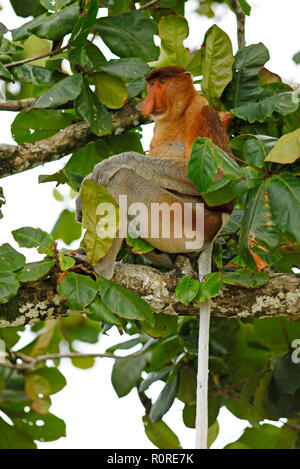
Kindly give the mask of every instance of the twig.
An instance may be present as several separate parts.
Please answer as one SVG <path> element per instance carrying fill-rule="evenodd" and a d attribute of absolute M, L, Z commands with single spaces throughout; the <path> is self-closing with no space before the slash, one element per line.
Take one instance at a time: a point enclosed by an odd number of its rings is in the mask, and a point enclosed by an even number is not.
<path fill-rule="evenodd" d="M 24 64 L 30 62 L 43 58 L 52 56 L 57 55 L 62 52 L 68 49 L 69 46 L 67 45 L 63 47 L 53 51 L 33 57 L 10 63 L 6 65 L 5 64 L 6 68 L 9 68 L 19 66 Z"/>
<path fill-rule="evenodd" d="M 0 110 L 9 111 L 20 111 L 35 102 L 36 98 L 24 98 L 26 99 L 16 100 L 10 100 L 4 101 L 0 100 Z"/>
<path fill-rule="evenodd" d="M 144 5 L 139 8 L 139 10 L 143 10 L 147 9 L 151 7 L 160 1 L 161 0 L 153 0 Z"/>
<path fill-rule="evenodd" d="M 245 35 L 245 15 L 238 1 L 239 0 L 230 0 L 231 5 L 235 13 L 237 20 L 237 32 L 238 46 L 239 48 L 244 47 L 246 46 Z"/>

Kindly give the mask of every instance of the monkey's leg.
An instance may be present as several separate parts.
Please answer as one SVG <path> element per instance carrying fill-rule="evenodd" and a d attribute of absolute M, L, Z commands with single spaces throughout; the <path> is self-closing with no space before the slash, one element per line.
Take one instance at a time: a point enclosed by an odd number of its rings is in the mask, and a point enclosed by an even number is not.
<path fill-rule="evenodd" d="M 196 215 L 195 204 L 195 199 L 192 198 L 193 205 L 189 204 L 185 205 L 187 198 L 183 199 L 176 195 L 146 180 L 131 170 L 125 169 L 121 169 L 115 173 L 106 186 L 117 202 L 119 202 L 119 196 L 127 196 L 127 203 L 128 209 L 134 208 L 134 204 L 138 204 L 137 209 L 139 212 L 139 221 L 140 225 L 148 227 L 148 235 L 142 236 L 146 239 L 156 248 L 164 252 L 177 253 L 191 251 L 196 249 L 187 249 L 186 244 L 192 240 L 185 233 L 190 233 L 194 228 Z M 122 242 L 122 238 L 116 238 L 105 257 L 101 259 L 97 265 L 97 271 L 108 278 L 112 276 L 116 257 Z M 221 227 L 222 221 L 222 214 L 218 212 L 212 212 L 205 209 L 204 214 L 204 244 L 207 244 L 215 235 Z M 153 204 L 159 205 L 163 204 L 167 208 L 176 203 L 182 210 L 180 218 L 176 218 L 176 213 L 169 210 L 170 224 L 171 228 L 169 236 L 164 237 L 162 233 L 164 228 L 164 220 L 152 212 Z M 181 237 L 174 236 L 175 226 L 183 228 Z M 183 226 L 185 220 L 183 216 L 185 211 L 190 213 L 189 221 Z M 158 236 L 152 236 L 152 226 L 156 227 Z M 140 210 L 140 204 L 145 210 Z"/>

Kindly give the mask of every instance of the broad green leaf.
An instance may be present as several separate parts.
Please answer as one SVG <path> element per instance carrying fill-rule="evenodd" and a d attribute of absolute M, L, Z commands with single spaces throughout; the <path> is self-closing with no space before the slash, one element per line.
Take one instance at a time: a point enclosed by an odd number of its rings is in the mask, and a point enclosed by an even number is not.
<path fill-rule="evenodd" d="M 121 326 L 122 324 L 119 318 L 114 314 L 112 312 L 101 300 L 97 295 L 95 299 L 89 306 L 89 310 L 90 310 L 92 314 L 89 314 L 88 318 L 96 321 L 107 322 L 105 323 Z"/>
<path fill-rule="evenodd" d="M 153 309 L 146 301 L 129 291 L 119 285 L 100 276 L 98 280 L 99 289 L 101 293 L 101 299 L 106 306 L 114 313 L 122 317 L 133 320 L 147 321 L 150 325 L 154 326 L 154 320 Z"/>
<path fill-rule="evenodd" d="M 68 272 L 65 277 L 60 283 L 57 288 L 58 292 L 60 296 L 65 298 L 67 306 L 73 310 L 81 311 L 89 305 L 93 301 L 96 296 L 97 292 L 97 284 L 89 276 L 73 273 L 75 272 Z"/>
<path fill-rule="evenodd" d="M 72 116 L 61 111 L 57 110 L 40 110 L 36 109 L 28 112 L 24 111 L 17 114 L 11 126 L 12 135 L 15 141 L 19 144 L 26 142 L 33 142 L 48 138 L 53 135 L 58 133 L 62 129 L 66 127 L 72 123 Z"/>
<path fill-rule="evenodd" d="M 191 428 L 195 428 L 196 407 L 196 405 L 188 405 L 186 404 L 183 409 L 182 419 L 186 427 Z"/>
<path fill-rule="evenodd" d="M 64 104 L 77 98 L 81 91 L 83 78 L 81 74 L 76 74 L 62 80 L 53 86 L 39 97 L 28 109 L 47 108 L 51 108 L 59 106 Z"/>
<path fill-rule="evenodd" d="M 70 33 L 77 20 L 80 13 L 79 8 L 79 4 L 80 3 L 76 2 L 53 14 L 48 15 L 43 17 L 38 23 L 31 24 L 28 28 L 29 31 L 39 37 L 44 38 L 51 40 L 56 40 L 62 38 L 67 34 Z"/>
<path fill-rule="evenodd" d="M 146 81 L 144 78 L 140 78 L 140 79 L 129 81 L 131 82 L 126 83 L 126 87 L 128 92 L 128 99 L 131 99 L 139 95 L 146 90 Z"/>
<path fill-rule="evenodd" d="M 72 348 L 73 341 L 77 341 L 78 340 L 86 343 L 93 344 L 98 343 L 99 337 L 99 333 L 101 330 L 101 326 L 97 323 L 81 315 L 78 315 L 59 320 L 62 321 L 61 328 L 63 332 L 64 337 Z M 94 293 L 90 292 L 89 296 L 92 297 Z M 86 312 L 88 315 L 88 310 L 86 307 Z M 88 288 L 89 290 L 90 284 Z"/>
<path fill-rule="evenodd" d="M 238 418 L 244 420 L 248 420 L 251 424 L 257 428 L 259 426 L 259 422 L 262 420 L 262 416 L 259 413 L 255 407 L 246 400 L 241 398 L 239 399 L 231 399 L 226 400 L 226 408 Z"/>
<path fill-rule="evenodd" d="M 91 31 L 96 19 L 99 6 L 98 4 L 98 0 L 91 0 L 85 4 L 84 13 L 80 15 L 73 29 L 71 37 L 69 43 L 70 48 L 69 51 L 69 61 L 75 65 L 83 65 L 85 59 L 86 53 L 85 48 L 87 45 L 87 38 Z"/>
<path fill-rule="evenodd" d="M 94 77 L 96 88 L 95 92 L 100 102 L 106 106 L 111 109 L 119 109 L 126 103 L 128 98 L 128 94 L 127 89 L 124 83 L 120 78 L 110 75 L 105 72 L 98 72 L 93 75 Z"/>
<path fill-rule="evenodd" d="M 185 364 L 180 367 L 179 374 L 179 385 L 176 397 L 180 400 L 186 404 L 192 405 L 196 403 L 196 394 L 197 376 L 197 372 L 193 365 Z"/>
<path fill-rule="evenodd" d="M 104 155 L 102 156 L 101 151 L 101 145 L 97 144 L 101 142 L 91 142 L 73 153 L 72 157 L 69 160 L 64 169 L 68 172 L 78 173 L 84 177 L 93 171 L 94 166 L 98 163 L 104 159 L 102 158 L 107 156 L 103 150 Z"/>
<path fill-rule="evenodd" d="M 51 248 L 52 244 L 54 240 L 52 236 L 38 228 L 25 227 L 12 231 L 12 235 L 19 245 L 20 247 L 24 247 L 28 248 L 37 247 L 39 252 L 52 256 L 53 254 Z"/>
<path fill-rule="evenodd" d="M 252 288 L 259 287 L 263 285 L 268 282 L 269 278 L 268 274 L 264 272 L 254 271 L 246 268 L 244 269 L 240 269 L 236 271 L 232 272 L 224 273 L 223 276 L 223 281 L 225 284 L 236 285 Z"/>
<path fill-rule="evenodd" d="M 61 9 L 69 3 L 72 1 L 70 0 L 40 0 L 41 5 L 42 5 L 48 10 L 52 11 L 56 11 Z"/>
<path fill-rule="evenodd" d="M 239 254 L 249 267 L 255 270 L 256 264 L 253 258 L 252 253 L 260 256 L 266 264 L 270 265 L 278 260 L 279 256 L 279 231 L 271 214 L 268 195 L 268 186 L 269 182 L 265 181 L 262 185 L 249 191 L 246 199 L 244 216 L 242 222 L 239 244 Z"/>
<path fill-rule="evenodd" d="M 225 448 L 229 449 L 233 448 L 236 443 L 243 445 L 242 448 L 257 449 L 277 449 L 282 448 L 281 443 L 281 433 L 285 428 L 279 428 L 273 425 L 268 424 L 264 424 L 257 428 L 246 428 L 242 436 L 234 443 L 229 444 Z M 294 438 L 290 438 L 287 440 L 285 440 L 285 444 L 284 449 L 290 449 L 294 447 L 295 441 L 297 437 L 295 433 Z"/>
<path fill-rule="evenodd" d="M 282 232 L 286 234 L 297 242 L 300 242 L 300 178 L 285 174 L 274 176 L 270 179 L 270 181 L 268 188 L 268 194 L 271 213 L 277 227 L 279 227 Z"/>
<path fill-rule="evenodd" d="M 82 183 L 81 190 L 82 216 L 82 225 L 87 230 L 84 237 L 84 241 L 87 249 L 87 256 L 90 263 L 94 265 L 105 255 L 111 246 L 118 228 L 119 218 L 118 206 L 108 190 L 103 186 L 101 186 L 93 181 L 87 179 Z"/>
<path fill-rule="evenodd" d="M 11 72 L 15 78 L 23 83 L 28 83 L 33 84 L 38 86 L 49 85 L 53 84 L 61 79 L 66 78 L 66 74 L 55 70 L 53 71 L 49 70 L 46 68 L 28 64 L 24 64 L 23 66 L 13 67 L 11 68 Z"/>
<path fill-rule="evenodd" d="M 61 239 L 68 245 L 72 243 L 75 240 L 79 239 L 81 236 L 81 225 L 75 221 L 75 213 L 65 209 L 61 213 L 58 219 L 53 228 L 51 233 L 54 239 Z"/>
<path fill-rule="evenodd" d="M 165 337 L 169 336 L 174 330 L 177 326 L 178 318 L 177 316 L 164 314 L 158 314 L 158 313 L 154 315 L 155 323 L 153 327 L 146 323 L 145 321 L 141 323 L 142 329 L 149 335 L 156 338 Z"/>
<path fill-rule="evenodd" d="M 132 252 L 139 254 L 150 252 L 154 250 L 154 247 L 150 245 L 147 241 L 141 238 L 135 238 L 131 237 L 129 233 L 127 233 L 127 244 L 133 248 Z"/>
<path fill-rule="evenodd" d="M 35 281 L 45 276 L 55 264 L 55 262 L 50 259 L 43 259 L 45 260 L 30 263 L 26 264 L 25 265 L 17 274 L 17 277 L 20 282 L 30 282 Z"/>
<path fill-rule="evenodd" d="M 286 92 L 266 98 L 261 101 L 257 102 L 248 102 L 238 107 L 231 109 L 231 113 L 241 119 L 249 121 L 250 123 L 259 122 L 263 122 L 275 112 L 276 112 L 284 116 L 297 110 L 299 102 L 296 93 Z"/>
<path fill-rule="evenodd" d="M 142 392 L 146 390 L 155 382 L 164 378 L 168 375 L 172 368 L 171 366 L 167 367 L 162 369 L 162 370 L 155 372 L 150 372 L 145 380 L 142 381 L 139 387 L 139 391 Z"/>
<path fill-rule="evenodd" d="M 189 56 L 189 61 L 186 67 L 186 68 L 193 76 L 202 75 L 202 52 L 200 48 L 193 53 L 194 54 Z"/>
<path fill-rule="evenodd" d="M 131 11 L 118 16 L 109 16 L 96 20 L 95 28 L 102 39 L 112 52 L 118 56 L 123 58 L 130 57 L 137 57 L 147 62 L 157 59 L 159 52 L 159 48 L 154 44 L 153 37 L 157 32 L 157 28 L 154 22 L 150 19 L 141 11 Z"/>
<path fill-rule="evenodd" d="M 25 256 L 19 253 L 7 243 L 6 243 L 1 246 L 0 247 L 0 271 L 13 271 L 17 270 L 21 268 L 25 265 Z"/>
<path fill-rule="evenodd" d="M 89 87 L 88 82 L 84 80 L 82 89 L 81 93 L 77 98 L 75 104 L 75 108 L 78 113 L 85 121 L 89 123 L 91 130 L 95 135 L 99 136 L 106 135 L 112 132 L 113 128 L 111 117 L 105 106 L 98 100 L 97 96 L 93 93 Z"/>
<path fill-rule="evenodd" d="M 224 99 L 230 108 L 233 108 L 239 106 L 244 103 L 254 100 L 259 96 L 262 90 L 259 85 L 258 73 L 262 65 L 269 60 L 269 53 L 266 47 L 261 43 L 253 44 L 249 46 L 240 48 L 235 57 L 235 61 L 233 65 L 233 79 L 227 87 L 224 93 Z"/>
<path fill-rule="evenodd" d="M 245 161 L 254 165 L 257 167 L 263 167 L 265 161 L 268 154 L 274 146 L 277 143 L 278 139 L 265 135 L 259 135 L 243 134 L 234 138 L 230 141 L 230 145 L 233 149 L 237 151 L 239 156 L 243 158 Z"/>
<path fill-rule="evenodd" d="M 279 163 L 284 164 L 290 164 L 296 161 L 300 156 L 300 128 L 290 133 L 283 135 L 278 141 L 278 142 L 270 152 L 264 161 Z"/>
<path fill-rule="evenodd" d="M 140 378 L 142 370 L 144 369 L 147 363 L 147 356 L 143 355 L 140 355 L 135 357 L 121 358 L 115 361 L 112 372 L 111 380 L 118 397 L 122 397 L 128 394 L 132 389 L 138 382 Z"/>
<path fill-rule="evenodd" d="M 215 273 L 206 274 L 204 278 L 205 280 L 206 281 L 200 283 L 199 291 L 194 299 L 194 301 L 198 302 L 202 302 L 206 301 L 216 295 L 219 291 L 222 285 L 222 275 L 218 272 L 213 272 Z"/>
<path fill-rule="evenodd" d="M 219 431 L 219 425 L 217 419 L 208 429 L 207 443 L 207 447 L 210 448 L 210 447 L 216 439 L 218 437 Z"/>
<path fill-rule="evenodd" d="M 173 403 L 177 393 L 179 382 L 178 376 L 176 375 L 170 379 L 165 385 L 157 399 L 151 408 L 150 414 L 150 418 L 153 423 L 158 422 L 163 416 L 169 410 Z"/>
<path fill-rule="evenodd" d="M 300 388 L 300 365 L 293 362 L 290 354 L 286 354 L 285 356 L 279 359 L 276 364 L 274 371 L 273 378 L 276 388 L 280 393 L 287 394 L 292 394 Z"/>
<path fill-rule="evenodd" d="M 153 350 L 150 364 L 151 366 L 151 370 L 158 370 L 168 364 L 171 360 L 179 355 L 182 350 L 182 346 L 177 336 L 173 336 L 165 339 L 161 339 L 157 344 L 154 350 Z"/>
<path fill-rule="evenodd" d="M 263 182 L 263 177 L 262 173 L 257 170 L 253 169 L 252 167 L 246 166 L 247 167 L 242 167 L 241 170 L 244 174 L 243 179 L 234 183 L 232 187 L 236 195 L 239 196 L 249 191 L 249 190 L 258 186 Z"/>
<path fill-rule="evenodd" d="M 249 16 L 251 11 L 251 7 L 247 1 L 245 0 L 238 0 L 239 3 L 244 13 L 248 16 Z"/>
<path fill-rule="evenodd" d="M 191 153 L 188 164 L 187 175 L 194 183 L 201 192 L 206 192 L 212 183 L 215 178 L 217 174 L 217 167 L 215 161 L 215 155 L 216 147 L 212 145 L 211 141 L 207 139 L 201 139 L 197 138 L 193 144 Z"/>
<path fill-rule="evenodd" d="M 53 441 L 65 436 L 66 436 L 66 427 L 65 422 L 49 412 L 45 415 L 40 415 L 32 411 L 24 414 L 22 417 L 14 419 L 14 423 L 18 429 L 31 437 L 32 439 L 37 440 L 42 442 L 47 441 Z"/>
<path fill-rule="evenodd" d="M 232 79 L 232 67 L 234 60 L 232 49 L 232 45 L 229 36 L 221 29 L 217 25 L 213 25 L 206 33 L 202 50 L 203 55 L 202 64 L 202 70 L 203 78 L 201 84 L 201 89 L 204 95 L 212 106 L 215 107 L 219 105 L 219 100 L 225 88 Z"/>
<path fill-rule="evenodd" d="M 130 57 L 132 58 L 113 59 L 98 66 L 97 69 L 117 77 L 122 77 L 128 79 L 132 79 L 136 80 L 142 78 L 147 74 L 149 70 L 149 66 L 145 62 L 140 59 L 136 57 Z"/>
<path fill-rule="evenodd" d="M 136 345 L 140 345 L 143 341 L 144 340 L 140 337 L 135 337 L 137 338 L 130 339 L 124 342 L 121 342 L 114 345 L 106 349 L 106 352 L 113 353 L 117 350 L 128 350 L 136 346 Z"/>
<path fill-rule="evenodd" d="M 157 448 L 162 449 L 181 449 L 182 447 L 179 440 L 177 436 L 163 420 L 153 423 L 148 415 L 145 415 L 143 418 L 145 432 L 148 438 Z"/>
<path fill-rule="evenodd" d="M 43 24 L 47 19 L 48 18 L 46 14 L 42 14 L 44 15 L 39 16 L 17 28 L 11 30 L 13 40 L 16 41 L 20 41 L 28 38 L 33 35 L 30 29 L 31 28 L 38 27 L 39 24 Z M 23 5 L 24 4 L 23 0 L 22 1 Z"/>
<path fill-rule="evenodd" d="M 6 81 L 14 81 L 14 79 L 12 75 L 4 65 L 0 61 L 0 79 Z"/>
<path fill-rule="evenodd" d="M 61 270 L 64 271 L 65 271 L 72 267 L 75 263 L 76 262 L 74 258 L 67 255 L 63 252 L 60 252 L 58 256 L 59 264 Z"/>
<path fill-rule="evenodd" d="M 21 431 L 5 422 L 1 417 L 0 419 L 0 432 L 1 436 L 0 441 L 0 449 L 34 449 L 37 447 L 32 438 L 26 433 Z"/>
<path fill-rule="evenodd" d="M 45 11 L 42 7 L 40 3 L 40 0 L 26 0 L 26 3 L 22 0 L 11 0 L 10 2 L 17 16 L 21 16 L 21 17 L 25 18 L 29 16 L 34 16 L 34 17 L 44 12 Z"/>
<path fill-rule="evenodd" d="M 231 201 L 236 197 L 237 193 L 235 189 L 237 182 L 231 181 L 225 178 L 224 178 L 210 186 L 207 192 L 201 194 L 208 206 L 216 206 L 221 205 L 227 203 Z M 244 179 L 244 175 L 242 169 L 241 171 L 242 175 L 240 185 Z M 239 185 L 237 189 L 238 192 Z"/>
<path fill-rule="evenodd" d="M 165 53 L 172 59 L 172 64 L 177 65 L 184 67 L 187 65 L 188 57 L 188 49 L 185 48 L 183 44 L 183 40 L 186 39 L 189 33 L 189 28 L 187 20 L 182 16 L 177 14 L 162 17 L 159 23 L 158 27 L 159 31 L 159 35 L 161 39 L 161 46 Z"/>
<path fill-rule="evenodd" d="M 18 290 L 20 285 L 15 275 L 10 271 L 0 271 L 0 304 L 3 304 L 8 302 L 11 298 L 15 296 Z"/>
<path fill-rule="evenodd" d="M 200 284 L 198 280 L 196 280 L 189 276 L 185 277 L 184 276 L 176 286 L 175 293 L 176 298 L 182 303 L 186 305 L 188 305 L 196 296 L 198 292 Z"/>

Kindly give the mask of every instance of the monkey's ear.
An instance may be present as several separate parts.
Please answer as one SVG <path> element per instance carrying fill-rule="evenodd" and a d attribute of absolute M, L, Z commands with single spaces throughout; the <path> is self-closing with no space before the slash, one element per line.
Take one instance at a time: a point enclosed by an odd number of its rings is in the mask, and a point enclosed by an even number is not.
<path fill-rule="evenodd" d="M 191 76 L 191 73 L 187 71 L 184 73 L 188 75 Z"/>

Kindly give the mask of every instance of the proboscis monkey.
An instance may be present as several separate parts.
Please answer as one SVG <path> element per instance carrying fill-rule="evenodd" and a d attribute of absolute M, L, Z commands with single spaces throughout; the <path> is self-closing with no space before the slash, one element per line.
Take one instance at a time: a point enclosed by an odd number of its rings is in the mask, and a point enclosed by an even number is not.
<path fill-rule="evenodd" d="M 170 66 L 154 70 L 146 76 L 148 93 L 142 108 L 144 115 L 152 114 L 155 121 L 154 135 L 151 141 L 149 156 L 131 152 L 115 155 L 96 165 L 93 172 L 87 177 L 106 187 L 118 202 L 120 195 L 127 195 L 128 206 L 137 203 L 143 203 L 149 210 L 145 220 L 151 227 L 151 203 L 166 203 L 170 205 L 177 201 L 182 207 L 183 212 L 192 211 L 191 227 L 184 226 L 187 232 L 195 228 L 195 202 L 204 202 L 195 186 L 187 176 L 187 165 L 193 142 L 196 137 L 207 137 L 231 156 L 229 140 L 218 114 L 194 88 L 191 76 L 184 68 Z M 209 320 L 210 313 L 209 301 L 200 307 L 200 321 L 198 375 L 198 390 L 201 398 L 197 400 L 196 435 L 196 448 L 205 448 L 207 437 L 207 389 Z M 212 242 L 222 227 L 226 223 L 233 208 L 233 202 L 216 207 L 204 207 L 204 242 L 199 262 L 199 278 L 210 271 Z M 171 237 L 167 238 L 154 238 L 149 235 L 146 239 L 156 248 L 166 253 L 180 253 L 187 252 L 185 234 L 180 238 Z M 116 257 L 122 243 L 122 238 L 115 238 L 111 247 L 103 259 L 96 265 L 96 270 L 107 278 L 112 278 Z M 77 219 L 81 222 L 81 205 L 79 196 L 77 200 Z M 190 209 L 184 206 L 185 202 L 194 202 Z M 171 211 L 171 223 L 176 221 L 176 215 Z"/>

